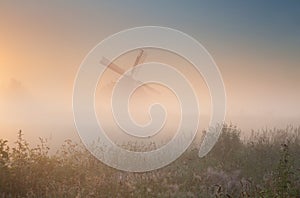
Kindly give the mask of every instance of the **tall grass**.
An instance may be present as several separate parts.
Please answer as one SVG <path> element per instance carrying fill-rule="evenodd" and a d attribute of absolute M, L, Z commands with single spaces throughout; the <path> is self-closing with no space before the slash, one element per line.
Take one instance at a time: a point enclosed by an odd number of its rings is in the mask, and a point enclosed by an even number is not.
<path fill-rule="evenodd" d="M 177 160 L 168 166 L 158 170 L 144 173 L 129 173 L 116 170 L 105 165 L 96 159 L 80 144 L 75 143 L 67 139 L 58 152 L 50 156 L 46 140 L 40 139 L 41 144 L 32 148 L 23 137 L 23 133 L 19 131 L 17 139 L 13 147 L 9 147 L 7 141 L 0 139 L 0 197 L 133 197 L 267 197 L 300 197 L 300 128 L 294 128 L 290 126 L 285 129 L 276 129 L 253 132 L 250 138 L 242 141 L 240 137 L 241 130 L 233 126 L 225 125 L 222 133 L 217 143 L 211 152 L 203 158 L 198 158 L 198 145 L 193 145 Z"/>

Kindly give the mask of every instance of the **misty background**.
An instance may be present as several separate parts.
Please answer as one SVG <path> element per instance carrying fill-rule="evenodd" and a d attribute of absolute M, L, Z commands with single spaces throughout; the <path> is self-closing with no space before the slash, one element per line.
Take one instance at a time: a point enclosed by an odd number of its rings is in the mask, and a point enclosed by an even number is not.
<path fill-rule="evenodd" d="M 121 30 L 137 26 L 152 25 L 164 26 L 180 30 L 190 35 L 196 39 L 207 49 L 214 59 L 222 73 L 227 95 L 227 112 L 226 121 L 235 124 L 247 134 L 252 129 L 283 127 L 289 124 L 299 125 L 300 115 L 300 62 L 300 2 L 292 2 L 272 1 L 272 4 L 258 1 L 245 2 L 233 1 L 223 2 L 191 1 L 187 3 L 176 1 L 154 1 L 148 2 L 124 1 L 63 1 L 39 2 L 29 1 L 16 4 L 12 1 L 0 1 L 0 138 L 14 140 L 19 129 L 23 130 L 26 138 L 33 142 L 37 141 L 39 136 L 50 139 L 50 143 L 58 145 L 66 139 L 78 139 L 72 115 L 72 97 L 73 85 L 80 63 L 91 49 L 102 40 L 108 36 Z"/>

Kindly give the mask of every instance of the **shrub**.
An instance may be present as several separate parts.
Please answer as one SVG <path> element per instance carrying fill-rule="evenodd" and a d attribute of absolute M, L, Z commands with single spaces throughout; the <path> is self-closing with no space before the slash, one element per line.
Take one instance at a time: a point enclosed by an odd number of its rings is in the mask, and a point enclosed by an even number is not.
<path fill-rule="evenodd" d="M 210 153 L 202 159 L 198 158 L 198 150 L 194 145 L 177 160 L 168 166 L 158 170 L 144 173 L 131 173 L 118 171 L 103 164 L 92 156 L 83 145 L 67 140 L 56 154 L 50 155 L 46 140 L 40 139 L 40 144 L 32 148 L 23 137 L 22 131 L 19 131 L 17 140 L 12 148 L 8 147 L 8 142 L 0 139 L 0 197 L 158 197 L 269 197 L 296 197 L 300 195 L 299 169 L 300 165 L 299 128 L 288 127 L 284 130 L 274 129 L 255 133 L 246 141 L 242 141 L 240 137 L 241 130 L 231 125 L 225 125 L 217 143 Z M 142 145 L 143 151 L 156 148 L 155 143 L 148 146 Z M 134 143 L 131 149 L 137 149 L 138 144 Z M 126 148 L 131 145 L 125 144 Z"/>

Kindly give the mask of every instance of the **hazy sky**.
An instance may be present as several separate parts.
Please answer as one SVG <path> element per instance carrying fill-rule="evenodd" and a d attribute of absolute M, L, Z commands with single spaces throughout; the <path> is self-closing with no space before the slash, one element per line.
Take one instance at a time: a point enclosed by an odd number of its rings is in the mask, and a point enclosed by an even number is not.
<path fill-rule="evenodd" d="M 81 62 L 88 52 L 98 43 L 106 37 L 121 30 L 138 26 L 153 25 L 164 26 L 180 30 L 192 36 L 204 45 L 211 54 L 219 67 L 223 76 L 228 98 L 227 107 L 227 122 L 231 121 L 243 129 L 279 126 L 284 126 L 289 123 L 297 125 L 300 119 L 300 1 L 226 1 L 225 5 L 223 1 L 143 1 L 71 1 L 0 1 L 0 138 L 14 138 L 18 128 L 23 130 L 28 137 L 48 137 L 52 135 L 65 139 L 76 135 L 73 123 L 72 112 L 72 89 L 75 76 Z"/>

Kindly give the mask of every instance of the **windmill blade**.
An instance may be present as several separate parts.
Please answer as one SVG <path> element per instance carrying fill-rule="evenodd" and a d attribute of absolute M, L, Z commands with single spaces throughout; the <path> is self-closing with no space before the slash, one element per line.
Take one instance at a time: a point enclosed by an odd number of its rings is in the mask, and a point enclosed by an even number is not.
<path fill-rule="evenodd" d="M 142 49 L 140 49 L 140 52 L 136 58 L 135 62 L 134 63 L 133 68 L 131 72 L 131 76 L 133 76 L 136 71 L 136 68 L 135 67 L 142 62 L 144 62 L 145 58 L 146 58 L 145 51 Z"/>
<path fill-rule="evenodd" d="M 136 58 L 135 62 L 133 66 L 134 67 L 144 61 L 145 57 L 144 53 L 145 55 L 145 51 L 142 49 L 141 48 L 140 52 Z"/>
<path fill-rule="evenodd" d="M 143 83 L 145 82 L 139 81 L 137 80 L 133 78 L 133 77 L 129 75 L 125 75 L 125 72 L 122 68 L 117 65 L 113 63 L 108 59 L 104 57 L 102 57 L 102 60 L 101 58 L 100 63 L 113 71 L 118 74 L 125 77 L 130 79 L 138 83 L 149 90 L 150 90 L 158 94 L 160 94 L 160 92 L 154 88 L 146 84 Z"/>
<path fill-rule="evenodd" d="M 147 58 L 147 52 L 146 54 L 145 50 L 141 58 L 140 59 L 139 63 L 138 64 L 145 62 L 146 56 Z"/>
<path fill-rule="evenodd" d="M 110 69 L 115 72 L 121 75 L 123 75 L 125 72 L 122 68 L 112 62 L 108 59 L 104 57 L 102 57 L 102 59 L 100 61 L 101 64 L 105 66 L 107 66 L 108 69 Z"/>
<path fill-rule="evenodd" d="M 136 59 L 134 64 L 133 67 L 131 74 L 132 74 L 131 76 L 133 75 L 134 71 L 136 71 L 135 65 L 136 66 L 141 63 L 144 62 L 145 59 L 147 55 L 145 51 L 142 49 L 141 49 L 139 54 Z M 146 85 L 143 85 L 144 87 L 149 89 L 150 90 L 159 94 L 161 93 L 156 89 L 154 89 L 154 88 L 150 86 L 145 84 Z M 144 83 L 143 82 L 139 81 L 137 81 L 137 82 L 142 84 Z"/>

